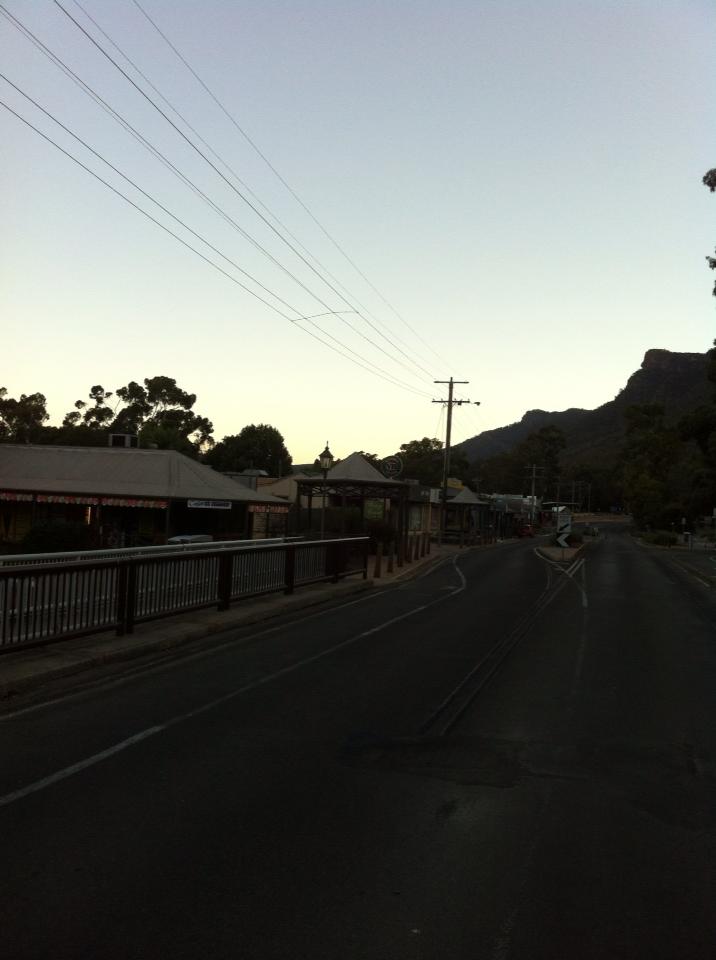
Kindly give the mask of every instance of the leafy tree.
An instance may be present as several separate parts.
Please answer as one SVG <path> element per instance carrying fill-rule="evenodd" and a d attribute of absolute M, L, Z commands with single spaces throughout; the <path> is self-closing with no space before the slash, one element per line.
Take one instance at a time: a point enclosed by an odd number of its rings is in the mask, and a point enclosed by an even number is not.
<path fill-rule="evenodd" d="M 557 478 L 560 474 L 560 454 L 566 443 L 564 433 L 554 425 L 548 425 L 532 433 L 519 444 L 512 451 L 494 456 L 476 464 L 474 470 L 480 474 L 480 488 L 488 492 L 517 493 L 527 494 L 531 489 L 530 471 L 533 464 L 538 468 L 536 472 L 537 480 L 536 487 L 537 495 L 544 497 L 549 489 L 556 493 Z"/>
<path fill-rule="evenodd" d="M 716 168 L 713 168 L 706 173 L 702 179 L 702 181 L 709 189 L 712 193 L 716 191 Z M 708 256 L 706 257 L 708 264 L 711 269 L 716 269 L 716 257 Z M 713 295 L 716 296 L 716 281 L 713 290 Z"/>
<path fill-rule="evenodd" d="M 363 458 L 380 471 L 381 469 L 381 458 L 379 458 L 377 454 L 370 453 L 360 450 L 359 453 Z"/>
<path fill-rule="evenodd" d="M 3 387 L 0 390 L 0 439 L 18 443 L 30 443 L 39 439 L 43 425 L 49 418 L 46 397 L 40 393 L 35 393 L 30 395 L 22 394 L 18 400 L 7 396 L 7 389 Z"/>
<path fill-rule="evenodd" d="M 99 434 L 107 431 L 138 434 L 143 445 L 153 445 L 163 449 L 175 449 L 194 456 L 213 444 L 213 424 L 193 411 L 197 396 L 181 389 L 173 378 L 160 376 L 144 379 L 143 384 L 132 381 L 113 392 L 106 391 L 102 385 L 92 385 L 88 396 L 90 402 L 79 400 L 74 404 L 75 409 L 67 413 L 51 442 L 91 444 L 95 442 L 89 431 Z"/>
<path fill-rule="evenodd" d="M 283 437 L 276 427 L 266 424 L 244 426 L 239 434 L 226 436 L 207 453 L 205 459 L 207 463 L 215 469 L 222 471 L 240 472 L 245 469 L 263 469 L 271 476 L 283 476 L 291 472 L 292 458 L 285 445 Z"/>
<path fill-rule="evenodd" d="M 436 487 L 441 485 L 443 470 L 443 444 L 439 439 L 425 437 L 420 440 L 413 440 L 401 445 L 397 455 L 403 462 L 402 478 L 415 479 L 424 484 Z"/>
<path fill-rule="evenodd" d="M 110 427 L 115 432 L 138 433 L 143 440 L 153 442 L 167 443 L 171 447 L 188 445 L 196 452 L 212 444 L 213 425 L 209 420 L 196 414 L 193 409 L 197 396 L 180 389 L 175 379 L 164 376 L 157 376 L 143 380 L 143 386 L 132 380 L 126 386 L 118 388 L 115 394 L 124 405 L 117 413 Z"/>
<path fill-rule="evenodd" d="M 112 397 L 112 393 L 107 391 L 100 385 L 91 386 L 89 398 L 93 405 L 88 405 L 84 400 L 75 401 L 75 410 L 67 413 L 63 420 L 63 427 L 73 427 L 83 425 L 95 430 L 105 429 L 114 418 L 115 412 L 112 407 L 108 405 L 107 400 Z"/>
<path fill-rule="evenodd" d="M 667 503 L 675 507 L 678 496 L 674 496 L 673 484 L 669 483 L 671 473 L 679 457 L 679 437 L 677 432 L 665 424 L 663 406 L 659 404 L 643 404 L 628 407 L 625 413 L 627 427 L 623 455 L 624 494 L 629 508 L 638 526 L 656 526 L 664 520 L 663 514 Z"/>

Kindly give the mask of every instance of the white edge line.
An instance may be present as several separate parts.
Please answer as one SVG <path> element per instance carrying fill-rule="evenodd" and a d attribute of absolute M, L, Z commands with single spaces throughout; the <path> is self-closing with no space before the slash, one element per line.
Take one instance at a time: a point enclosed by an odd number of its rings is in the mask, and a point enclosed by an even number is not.
<path fill-rule="evenodd" d="M 389 626 L 439 603 L 464 591 L 466 587 L 466 580 L 455 559 L 452 562 L 461 579 L 461 585 L 451 592 L 428 603 L 412 609 L 377 626 L 352 637 L 318 653 L 249 683 L 187 712 L 178 715 L 161 724 L 152 726 L 93 755 L 0 797 L 0 807 L 5 806 L 64 780 L 180 723 L 203 714 L 250 691 L 261 687 L 347 647 L 368 636 L 374 635 Z"/>

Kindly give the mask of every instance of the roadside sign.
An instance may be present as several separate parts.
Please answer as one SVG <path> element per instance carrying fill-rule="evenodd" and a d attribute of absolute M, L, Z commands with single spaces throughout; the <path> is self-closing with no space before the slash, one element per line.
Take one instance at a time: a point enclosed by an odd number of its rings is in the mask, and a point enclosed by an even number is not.
<path fill-rule="evenodd" d="M 561 533 L 557 538 L 557 543 L 560 547 L 565 548 L 569 546 L 568 541 L 568 533 Z"/>
<path fill-rule="evenodd" d="M 403 466 L 402 460 L 396 456 L 390 456 L 382 460 L 381 465 L 382 472 L 386 478 L 395 478 L 402 472 Z"/>
<path fill-rule="evenodd" d="M 556 518 L 557 534 L 566 533 L 571 532 L 572 518 L 571 512 L 565 507 L 561 507 L 557 509 Z"/>
<path fill-rule="evenodd" d="M 187 502 L 187 507 L 195 509 L 212 509 L 231 510 L 232 504 L 230 500 L 209 500 L 189 499 Z"/>

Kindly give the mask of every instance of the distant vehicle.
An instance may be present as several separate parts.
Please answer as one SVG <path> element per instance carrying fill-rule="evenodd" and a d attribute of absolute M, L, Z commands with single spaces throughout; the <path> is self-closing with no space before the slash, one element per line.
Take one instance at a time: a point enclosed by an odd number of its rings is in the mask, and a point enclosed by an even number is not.
<path fill-rule="evenodd" d="M 168 539 L 166 544 L 188 544 L 213 542 L 213 536 L 206 534 L 186 534 L 182 535 L 177 535 Z"/>
<path fill-rule="evenodd" d="M 534 537 L 534 530 L 532 524 L 528 523 L 523 523 L 518 527 L 517 532 L 517 537 Z"/>

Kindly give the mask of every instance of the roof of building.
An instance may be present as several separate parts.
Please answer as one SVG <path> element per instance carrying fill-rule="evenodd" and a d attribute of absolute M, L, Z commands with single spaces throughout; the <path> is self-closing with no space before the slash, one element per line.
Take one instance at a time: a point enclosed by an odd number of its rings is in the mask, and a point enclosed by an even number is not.
<path fill-rule="evenodd" d="M 388 479 L 357 451 L 350 455 L 332 467 L 327 476 L 328 481 L 346 481 L 362 483 L 389 485 L 400 485 L 402 481 Z"/>
<path fill-rule="evenodd" d="M 266 492 L 283 499 L 291 499 L 295 498 L 297 481 L 308 478 L 309 474 L 299 473 L 293 473 L 288 476 L 270 481 L 260 487 Z"/>
<path fill-rule="evenodd" d="M 484 505 L 488 504 L 488 501 L 482 500 L 471 490 L 465 486 L 457 495 L 448 501 L 451 504 Z"/>
<path fill-rule="evenodd" d="M 228 477 L 176 451 L 130 448 L 0 444 L 0 488 L 15 491 L 67 494 L 90 494 L 169 499 L 219 499 L 251 503 L 282 502 L 269 494 L 242 486 Z"/>

